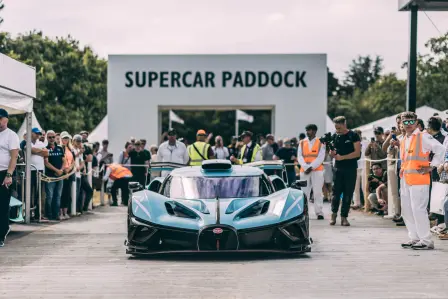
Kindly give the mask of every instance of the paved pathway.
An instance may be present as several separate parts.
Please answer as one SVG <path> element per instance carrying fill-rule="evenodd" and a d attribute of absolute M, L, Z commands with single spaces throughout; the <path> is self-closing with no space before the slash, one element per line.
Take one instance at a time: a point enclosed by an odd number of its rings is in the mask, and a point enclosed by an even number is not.
<path fill-rule="evenodd" d="M 353 211 L 350 216 L 352 227 L 329 226 L 327 221 L 311 220 L 311 233 L 315 242 L 312 253 L 302 257 L 287 258 L 262 254 L 226 255 L 162 256 L 157 258 L 138 260 L 126 256 L 123 243 L 125 236 L 125 208 L 104 207 L 94 210 L 94 214 L 52 225 L 27 228 L 16 226 L 5 247 L 0 249 L 0 298 L 121 298 L 295 298 L 407 298 L 448 298 L 446 284 L 448 277 L 448 241 L 436 241 L 437 250 L 420 252 L 401 249 L 399 243 L 406 239 L 406 228 L 393 226 L 391 221 Z"/>

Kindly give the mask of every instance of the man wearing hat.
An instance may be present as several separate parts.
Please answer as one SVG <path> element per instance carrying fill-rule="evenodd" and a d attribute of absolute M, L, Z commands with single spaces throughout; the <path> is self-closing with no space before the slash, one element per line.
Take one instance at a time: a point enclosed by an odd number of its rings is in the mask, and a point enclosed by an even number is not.
<path fill-rule="evenodd" d="M 170 129 L 167 134 L 167 140 L 161 144 L 157 153 L 157 162 L 169 162 L 183 164 L 188 164 L 189 158 L 188 152 L 186 147 L 184 143 L 177 141 L 177 134 L 174 129 Z M 169 174 L 170 171 L 162 171 L 161 176 L 163 177 Z"/>
<path fill-rule="evenodd" d="M 201 129 L 197 131 L 197 141 L 188 147 L 188 152 L 190 160 L 190 166 L 200 166 L 204 160 L 215 159 L 213 150 L 210 145 L 206 142 L 207 136 L 206 131 Z"/>
<path fill-rule="evenodd" d="M 10 231 L 9 222 L 9 207 L 11 195 L 12 176 L 16 166 L 19 149 L 19 139 L 18 135 L 7 127 L 9 118 L 8 112 L 5 110 L 0 108 L 0 184 L 0 247 L 4 247 L 6 237 Z"/>
<path fill-rule="evenodd" d="M 384 171 L 385 170 L 387 169 L 387 162 L 385 159 L 387 158 L 387 154 L 382 148 L 384 141 L 384 129 L 381 127 L 375 127 L 374 130 L 375 138 L 372 138 L 370 143 L 367 147 L 365 152 L 365 156 L 370 156 L 371 161 L 372 160 L 385 160 L 380 162 L 382 167 Z"/>
<path fill-rule="evenodd" d="M 243 164 L 262 160 L 262 153 L 261 149 L 259 145 L 252 141 L 252 136 L 253 136 L 252 132 L 248 131 L 246 131 L 242 133 L 241 137 L 244 144 L 241 150 L 238 159 L 233 156 L 229 159 L 233 162 L 240 165 Z"/>
<path fill-rule="evenodd" d="M 32 147 L 31 152 L 31 163 L 34 167 L 31 168 L 31 203 L 32 207 L 36 207 L 39 203 L 39 199 L 37 178 L 37 172 L 43 173 L 44 169 L 45 169 L 44 158 L 48 157 L 49 152 L 44 143 L 39 140 L 42 133 L 39 128 L 35 127 L 36 128 L 32 128 L 31 135 L 31 143 Z M 35 209 L 34 218 L 39 220 L 39 207 Z M 26 153 L 26 145 L 25 143 L 23 150 L 24 153 Z"/>

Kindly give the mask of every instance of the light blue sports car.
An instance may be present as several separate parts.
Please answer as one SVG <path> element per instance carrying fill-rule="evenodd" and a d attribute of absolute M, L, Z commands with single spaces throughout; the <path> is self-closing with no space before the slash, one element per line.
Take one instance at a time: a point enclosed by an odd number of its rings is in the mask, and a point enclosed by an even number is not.
<path fill-rule="evenodd" d="M 228 160 L 206 160 L 199 166 L 188 166 L 169 163 L 151 163 L 152 170 L 172 170 L 168 176 L 155 178 L 146 189 L 134 193 L 128 208 L 128 234 L 125 242 L 128 254 L 136 255 L 166 252 L 237 251 L 262 251 L 292 253 L 310 252 L 312 240 L 309 236 L 308 202 L 306 196 L 300 189 L 307 182 L 297 182 L 289 189 L 283 180 L 284 166 L 281 161 L 264 161 L 241 165 L 232 165 Z M 266 176 L 264 169 L 275 170 L 279 175 Z"/>

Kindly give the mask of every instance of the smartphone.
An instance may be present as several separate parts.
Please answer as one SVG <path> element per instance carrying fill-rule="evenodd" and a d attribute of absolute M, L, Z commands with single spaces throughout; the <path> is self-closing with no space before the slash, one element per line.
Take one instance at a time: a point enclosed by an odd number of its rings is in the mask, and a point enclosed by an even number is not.
<path fill-rule="evenodd" d="M 397 134 L 392 134 L 392 138 L 393 140 L 397 140 L 396 135 Z"/>

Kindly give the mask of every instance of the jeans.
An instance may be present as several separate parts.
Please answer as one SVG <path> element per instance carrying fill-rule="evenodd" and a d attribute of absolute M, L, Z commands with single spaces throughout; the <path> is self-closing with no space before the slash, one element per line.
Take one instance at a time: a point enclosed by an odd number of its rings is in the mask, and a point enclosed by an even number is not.
<path fill-rule="evenodd" d="M 46 196 L 45 208 L 46 214 L 48 219 L 53 220 L 57 220 L 59 215 L 60 208 L 61 202 L 61 198 L 63 187 L 63 180 L 59 180 L 61 181 L 51 182 L 47 182 L 45 186 Z"/>
<path fill-rule="evenodd" d="M 294 169 L 290 170 L 288 170 L 286 171 L 288 180 L 288 185 L 290 186 L 294 183 L 296 182 L 296 174 Z"/>
<path fill-rule="evenodd" d="M 338 213 L 340 203 L 341 199 L 341 195 L 343 195 L 342 202 L 341 213 L 341 217 L 348 217 L 348 215 L 356 183 L 357 169 L 355 168 L 344 169 L 338 168 L 336 171 L 334 178 L 333 191 L 333 196 L 331 204 L 332 213 Z"/>
<path fill-rule="evenodd" d="M 2 184 L 6 175 L 7 171 L 6 170 L 4 171 L 0 171 L 0 240 L 3 241 L 7 232 L 9 228 L 9 216 L 11 192 L 11 186 L 8 188 L 3 185 Z"/>
<path fill-rule="evenodd" d="M 81 178 L 77 178 L 77 208 L 78 212 L 87 211 L 91 200 L 93 196 L 93 190 L 88 181 L 88 177 L 86 175 L 82 175 Z M 85 194 L 85 199 L 84 196 L 84 192 Z"/>

